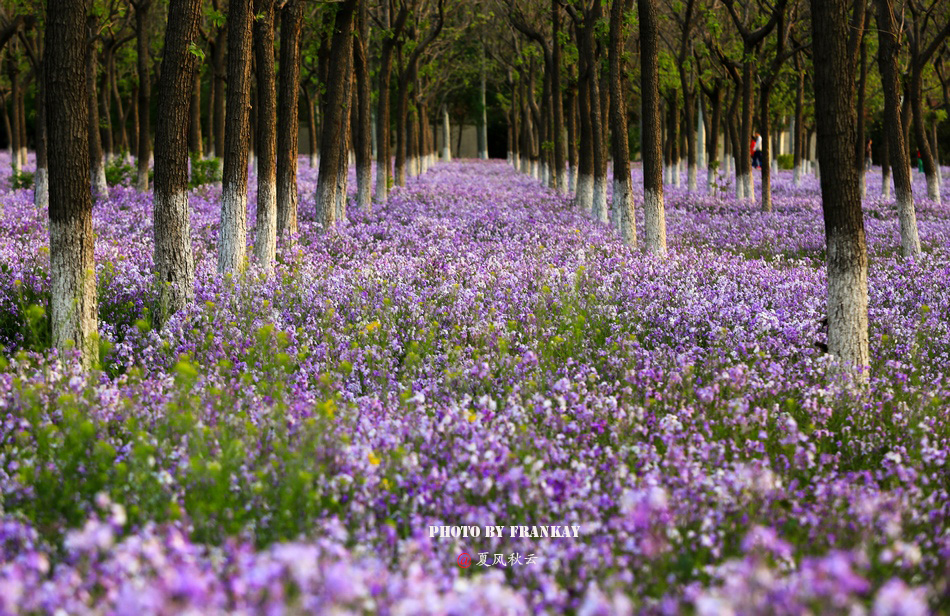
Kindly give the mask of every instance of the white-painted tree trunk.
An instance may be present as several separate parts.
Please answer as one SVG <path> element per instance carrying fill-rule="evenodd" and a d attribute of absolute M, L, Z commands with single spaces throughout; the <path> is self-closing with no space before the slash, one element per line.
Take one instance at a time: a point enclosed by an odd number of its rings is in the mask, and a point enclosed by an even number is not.
<path fill-rule="evenodd" d="M 594 181 L 592 217 L 596 220 L 604 223 L 608 222 L 607 199 L 606 189 L 607 185 L 606 178 L 602 176 L 595 176 Z"/>
<path fill-rule="evenodd" d="M 451 149 L 451 131 L 450 118 L 447 106 L 443 106 L 442 120 L 443 126 L 442 134 L 443 134 L 443 148 L 442 158 L 444 162 L 449 162 L 452 160 Z"/>
<path fill-rule="evenodd" d="M 672 167 L 673 179 L 673 183 L 676 188 L 680 188 L 682 186 L 681 175 L 681 161 L 676 161 Z"/>
<path fill-rule="evenodd" d="M 52 344 L 61 349 L 73 346 L 81 351 L 84 367 L 89 368 L 98 351 L 97 304 L 96 279 L 92 253 L 92 228 L 83 229 L 81 222 L 51 221 L 49 226 L 50 238 L 50 263 Z"/>
<path fill-rule="evenodd" d="M 904 257 L 916 257 L 921 253 L 921 249 L 916 218 L 914 201 L 912 191 L 905 192 L 898 190 L 896 197 L 901 239 L 901 252 Z"/>
<path fill-rule="evenodd" d="M 867 194 L 866 177 L 866 172 L 863 168 L 858 172 L 859 180 L 859 191 L 862 202 L 865 200 Z"/>
<path fill-rule="evenodd" d="M 644 240 L 646 250 L 652 254 L 663 256 L 667 254 L 665 213 L 664 200 L 662 193 L 650 190 L 646 190 L 644 194 L 644 217 L 645 221 Z"/>
<path fill-rule="evenodd" d="M 194 280 L 195 269 L 193 251 L 191 246 L 189 197 L 187 190 L 171 194 L 163 194 L 156 190 L 154 197 L 155 219 L 155 250 L 153 259 L 158 278 L 169 285 L 162 290 L 162 298 L 172 310 L 177 310 L 193 300 L 195 295 Z"/>
<path fill-rule="evenodd" d="M 636 228 L 632 188 L 630 178 L 625 182 L 615 179 L 613 185 L 612 205 L 611 209 L 616 218 L 615 224 L 625 244 L 630 247 L 636 247 Z"/>
<path fill-rule="evenodd" d="M 481 107 L 478 140 L 479 158 L 483 160 L 488 160 L 487 129 L 487 113 L 486 90 L 485 63 L 483 58 L 481 63 L 480 84 L 480 101 Z"/>
<path fill-rule="evenodd" d="M 576 168 L 572 166 L 568 166 L 568 192 L 571 193 L 575 192 L 577 188 L 577 175 Z"/>
<path fill-rule="evenodd" d="M 701 100 L 702 93 L 697 98 L 697 149 L 697 163 L 700 168 L 707 166 L 706 155 L 706 131 L 704 121 L 703 108 Z M 690 185 L 693 187 L 689 190 L 695 190 L 695 185 Z"/>
<path fill-rule="evenodd" d="M 317 169 L 318 167 L 318 159 L 316 153 L 312 152 L 309 155 L 309 164 L 311 169 Z"/>
<path fill-rule="evenodd" d="M 91 189 L 94 197 L 100 199 L 105 199 L 109 197 L 109 188 L 106 178 L 104 165 L 100 163 L 97 167 L 94 167 L 91 171 L 93 178 Z"/>
<path fill-rule="evenodd" d="M 805 163 L 801 162 L 795 166 L 794 171 L 794 186 L 799 188 L 802 184 L 802 178 L 803 172 L 802 168 Z"/>
<path fill-rule="evenodd" d="M 862 259 L 848 238 L 828 237 L 828 351 L 850 370 L 857 369 L 866 379 L 866 371 L 869 365 L 868 340 L 868 292 L 866 259 Z"/>
<path fill-rule="evenodd" d="M 928 199 L 938 205 L 941 203 L 940 189 L 938 177 L 939 169 L 938 172 L 926 177 L 927 187 Z"/>
<path fill-rule="evenodd" d="M 687 187 L 689 192 L 697 192 L 697 164 L 688 164 L 688 174 Z"/>
<path fill-rule="evenodd" d="M 243 268 L 246 257 L 246 239 L 247 193 L 226 186 L 222 194 L 222 210 L 218 240 L 218 273 L 223 274 L 235 271 L 239 271 Z"/>
<path fill-rule="evenodd" d="M 255 228 L 254 253 L 257 260 L 266 271 L 272 270 L 276 252 L 277 229 L 276 182 L 258 182 L 257 208 Z"/>
<path fill-rule="evenodd" d="M 889 200 L 891 196 L 891 175 L 888 169 L 888 173 L 884 174 L 882 172 L 882 195 L 885 200 Z"/>
<path fill-rule="evenodd" d="M 575 199 L 576 208 L 581 212 L 588 214 L 592 211 L 594 198 L 594 180 L 592 175 L 580 174 L 577 179 L 577 187 Z"/>
<path fill-rule="evenodd" d="M 46 168 L 38 168 L 35 173 L 34 178 L 34 205 L 39 208 L 48 208 L 49 204 L 49 182 L 48 173 Z"/>

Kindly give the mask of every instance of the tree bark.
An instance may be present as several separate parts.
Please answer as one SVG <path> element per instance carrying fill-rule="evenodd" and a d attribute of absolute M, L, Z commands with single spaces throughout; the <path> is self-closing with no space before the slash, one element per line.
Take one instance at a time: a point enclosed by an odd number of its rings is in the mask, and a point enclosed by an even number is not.
<path fill-rule="evenodd" d="M 396 43 L 404 27 L 409 14 L 408 3 L 402 3 L 399 13 L 390 25 L 389 2 L 384 0 L 382 4 L 383 12 L 383 23 L 387 29 L 381 44 L 379 72 L 379 95 L 377 117 L 377 168 L 375 197 L 381 204 L 388 200 L 389 183 L 392 176 L 391 125 L 390 111 L 391 107 L 390 91 L 393 57 Z"/>
<path fill-rule="evenodd" d="M 593 133 L 593 127 L 591 119 L 591 106 L 597 102 L 592 100 L 590 94 L 590 81 L 587 76 L 588 71 L 593 70 L 590 66 L 593 62 L 587 52 L 588 47 L 585 39 L 587 35 L 584 26 L 575 24 L 576 36 L 579 50 L 585 50 L 579 54 L 578 71 L 578 106 L 580 123 L 578 173 L 575 197 L 575 206 L 582 212 L 591 215 L 594 205 L 594 175 L 595 171 Z"/>
<path fill-rule="evenodd" d="M 859 76 L 857 87 L 857 112 L 855 145 L 860 197 L 863 201 L 866 195 L 866 183 L 865 179 L 866 167 L 865 104 L 867 77 L 867 46 L 866 33 L 862 35 L 860 47 Z"/>
<path fill-rule="evenodd" d="M 254 247 L 255 257 L 266 272 L 272 270 L 276 254 L 277 223 L 276 134 L 276 77 L 274 51 L 274 38 L 275 16 L 274 0 L 255 0 L 255 18 L 252 26 L 254 43 L 257 104 L 255 111 L 256 128 L 255 151 L 257 158 L 257 206 Z"/>
<path fill-rule="evenodd" d="M 629 149 L 626 110 L 626 103 L 624 95 L 624 78 L 621 63 L 624 46 L 624 35 L 623 28 L 626 14 L 632 7 L 632 0 L 612 0 L 609 29 L 609 49 L 608 53 L 609 75 L 612 103 L 610 107 L 610 130 L 612 138 L 613 178 L 613 190 L 611 210 L 617 213 L 618 230 L 626 245 L 636 247 L 636 223 L 633 204 L 631 175 L 629 161 Z"/>
<path fill-rule="evenodd" d="M 898 26 L 894 14 L 891 0 L 876 0 L 878 33 L 879 39 L 879 60 L 884 101 L 884 124 L 889 142 L 889 153 L 891 166 L 893 171 L 901 238 L 901 252 L 904 257 L 917 257 L 921 251 L 912 190 L 909 153 L 904 137 L 903 121 L 901 117 L 899 71 L 898 61 L 899 51 Z"/>
<path fill-rule="evenodd" d="M 37 65 L 36 125 L 36 169 L 34 177 L 34 205 L 39 208 L 49 208 L 48 150 L 47 109 L 46 80 L 45 76 L 46 70 L 45 60 L 41 59 Z"/>
<path fill-rule="evenodd" d="M 190 212 L 188 190 L 188 137 L 198 59 L 188 48 L 198 40 L 201 0 L 170 0 L 161 68 L 158 84 L 158 110 L 155 141 L 154 188 L 154 266 L 161 285 L 162 304 L 172 311 L 178 311 L 194 298 L 194 279 L 195 271 L 190 229 Z"/>
<path fill-rule="evenodd" d="M 194 75 L 193 80 L 190 107 L 189 132 L 189 149 L 192 154 L 200 158 L 203 152 L 201 120 L 201 78 L 200 69 L 193 71 Z"/>
<path fill-rule="evenodd" d="M 107 160 L 111 160 L 115 151 L 113 139 L 110 103 L 110 91 L 111 75 L 110 70 L 112 63 L 112 51 L 110 47 L 104 46 L 102 62 L 103 71 L 101 87 L 99 87 L 98 92 L 100 108 L 100 128 L 101 140 L 103 151 Z"/>
<path fill-rule="evenodd" d="M 796 53 L 795 60 L 795 66 L 797 82 L 797 86 L 795 98 L 795 122 L 793 140 L 793 153 L 794 185 L 800 188 L 802 180 L 805 148 L 804 137 L 804 101 L 805 73 L 801 63 L 800 57 Z"/>
<path fill-rule="evenodd" d="M 213 126 L 214 140 L 212 152 L 215 157 L 223 157 L 225 150 L 226 97 L 228 66 L 226 62 L 226 51 L 228 47 L 228 29 L 221 27 L 217 34 L 212 56 L 213 67 L 214 92 L 212 101 L 214 112 L 214 122 Z"/>
<path fill-rule="evenodd" d="M 148 191 L 148 170 L 151 153 L 150 138 L 150 84 L 149 67 L 148 13 L 152 0 L 139 0 L 133 4 L 136 17 L 137 48 L 138 101 L 139 127 L 137 142 L 137 172 L 136 189 L 143 193 Z"/>
<path fill-rule="evenodd" d="M 357 0 L 345 0 L 338 5 L 335 17 L 332 38 L 333 55 L 329 59 L 329 72 L 326 87 L 326 114 L 322 119 L 323 127 L 320 146 L 319 174 L 315 197 L 317 217 L 325 231 L 337 223 L 337 185 L 341 168 L 345 170 L 347 161 L 345 152 L 346 108 L 349 102 L 347 82 L 352 78 L 348 70 L 352 53 L 354 12 Z"/>
<path fill-rule="evenodd" d="M 297 188 L 298 120 L 298 102 L 300 63 L 300 48 L 304 3 L 300 0 L 290 0 L 283 8 L 281 18 L 281 36 L 277 129 L 277 233 L 279 240 L 297 234 L 298 193 Z M 312 120 L 312 107 L 308 119 Z"/>
<path fill-rule="evenodd" d="M 663 257 L 666 253 L 666 230 L 662 176 L 662 155 L 660 138 L 659 83 L 658 57 L 659 51 L 658 39 L 657 8 L 656 0 L 638 0 L 641 53 L 641 91 L 643 111 L 643 155 L 645 242 L 646 251 Z"/>
<path fill-rule="evenodd" d="M 865 377 L 869 365 L 868 324 L 867 250 L 855 158 L 854 142 L 856 118 L 854 100 L 854 64 L 848 49 L 850 0 L 811 0 L 814 57 L 823 59 L 815 64 L 815 112 L 818 131 L 818 157 L 821 168 L 822 207 L 824 216 L 827 247 L 828 289 L 828 350 L 843 364 Z"/>
<path fill-rule="evenodd" d="M 761 210 L 768 213 L 772 212 L 771 185 L 771 169 L 770 165 L 771 155 L 770 148 L 771 120 L 770 109 L 771 85 L 770 81 L 766 81 L 761 85 L 759 99 L 760 108 L 759 121 L 762 140 L 761 183 Z"/>
<path fill-rule="evenodd" d="M 552 63 L 553 69 L 551 91 L 552 89 L 553 119 L 552 137 L 554 141 L 553 153 L 554 157 L 554 184 L 561 193 L 568 193 L 568 186 L 564 176 L 565 170 L 564 128 L 561 78 L 561 61 L 560 36 L 561 27 L 560 14 L 561 8 L 558 0 L 552 0 L 551 4 L 553 36 L 552 45 Z"/>
<path fill-rule="evenodd" d="M 369 27 L 368 2 L 364 1 L 359 4 L 356 19 L 357 38 L 354 43 L 354 68 L 356 83 L 356 118 L 355 145 L 357 192 L 356 204 L 359 210 L 371 210 L 372 187 L 371 91 L 369 57 Z"/>
<path fill-rule="evenodd" d="M 248 169 L 250 134 L 249 116 L 251 77 L 252 23 L 252 0 L 229 0 L 228 39 L 226 120 L 222 185 L 222 207 L 218 241 L 218 274 L 228 273 L 244 268 L 246 256 Z"/>
<path fill-rule="evenodd" d="M 87 368 L 93 364 L 97 351 L 97 305 L 92 218 L 92 199 L 87 178 L 89 167 L 87 72 L 84 55 L 88 54 L 86 19 L 84 3 L 67 0 L 48 0 L 46 22 L 47 41 L 44 58 L 47 99 L 47 127 L 50 144 L 49 161 L 49 214 L 52 342 L 59 350 L 78 349 L 83 366 Z"/>
<path fill-rule="evenodd" d="M 97 88 L 97 58 L 95 34 L 98 28 L 98 17 L 88 14 L 86 28 L 87 41 L 86 50 L 86 74 L 87 118 L 87 135 L 88 139 L 90 184 L 94 195 L 101 200 L 109 197 L 108 185 L 106 181 L 100 137 Z"/>
<path fill-rule="evenodd" d="M 577 112 L 576 108 L 577 104 L 577 87 L 572 85 L 568 87 L 567 98 L 567 145 L 568 173 L 567 192 L 570 193 L 576 190 L 577 171 L 578 162 L 577 143 Z"/>

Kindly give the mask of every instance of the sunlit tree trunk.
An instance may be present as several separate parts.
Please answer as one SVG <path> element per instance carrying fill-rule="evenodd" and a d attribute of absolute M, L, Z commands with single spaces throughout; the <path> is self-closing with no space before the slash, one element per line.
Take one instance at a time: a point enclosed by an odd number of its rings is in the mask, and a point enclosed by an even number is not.
<path fill-rule="evenodd" d="M 79 349 L 84 367 L 89 368 L 95 360 L 97 352 L 97 304 L 92 217 L 92 200 L 88 177 L 89 168 L 87 66 L 88 45 L 84 3 L 67 0 L 48 0 L 46 20 L 45 72 L 47 100 L 47 126 L 49 142 L 49 223 L 50 245 L 50 313 L 53 345 L 61 350 Z"/>
<path fill-rule="evenodd" d="M 277 224 L 277 210 L 276 143 L 277 123 L 276 78 L 274 50 L 275 9 L 274 0 L 255 0 L 255 16 L 252 27 L 255 62 L 257 105 L 255 113 L 256 124 L 255 153 L 257 157 L 257 206 L 254 249 L 256 259 L 265 270 L 272 269 L 276 254 Z"/>
<path fill-rule="evenodd" d="M 648 252 L 662 256 L 666 254 L 666 230 L 662 175 L 662 157 L 660 137 L 659 84 L 658 58 L 659 52 L 658 38 L 657 7 L 656 0 L 638 0 L 641 47 L 641 90 L 643 113 L 643 151 L 645 246 Z"/>
<path fill-rule="evenodd" d="M 218 240 L 218 272 L 223 274 L 243 269 L 246 260 L 247 224 L 248 164 L 250 136 L 249 109 L 250 105 L 252 38 L 252 21 L 253 13 L 251 0 L 230 0 L 228 18 L 228 46 L 227 71 L 228 81 L 224 139 L 221 219 Z"/>
<path fill-rule="evenodd" d="M 194 85 L 198 59 L 189 49 L 198 40 L 201 0 L 170 0 L 161 71 L 158 84 L 158 110 L 155 144 L 154 197 L 153 221 L 154 225 L 154 265 L 160 283 L 163 303 L 172 311 L 178 311 L 194 298 L 194 262 L 190 231 L 188 185 L 188 135 Z"/>
<path fill-rule="evenodd" d="M 301 0 L 289 0 L 282 10 L 280 35 L 281 39 L 277 123 L 277 234 L 280 239 L 297 233 L 298 194 L 297 187 L 298 133 L 298 102 L 300 63 L 300 47 L 304 5 Z M 310 109 L 308 120 L 312 121 L 312 106 L 306 98 Z"/>
<path fill-rule="evenodd" d="M 318 184 L 315 195 L 317 218 L 326 231 L 337 223 L 338 182 L 341 169 L 345 172 L 347 163 L 346 134 L 346 109 L 349 105 L 349 87 L 353 37 L 353 25 L 356 0 L 346 0 L 338 5 L 335 17 L 331 48 L 335 51 L 329 59 L 329 69 L 326 87 L 326 114 L 321 120 L 323 128 L 321 135 Z"/>

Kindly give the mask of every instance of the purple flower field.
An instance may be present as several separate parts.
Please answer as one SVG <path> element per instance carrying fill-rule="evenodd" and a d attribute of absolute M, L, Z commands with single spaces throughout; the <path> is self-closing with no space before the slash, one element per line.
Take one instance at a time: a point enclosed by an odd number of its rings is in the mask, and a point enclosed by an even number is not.
<path fill-rule="evenodd" d="M 866 387 L 840 379 L 822 350 L 825 291 L 824 237 L 818 181 L 810 176 L 796 189 L 790 171 L 773 178 L 774 214 L 759 213 L 758 204 L 666 187 L 670 256 L 664 262 L 624 246 L 615 231 L 572 209 L 571 202 L 499 161 L 442 163 L 393 193 L 389 203 L 368 213 L 350 209 L 348 223 L 326 234 L 312 221 L 316 172 L 301 158 L 301 232 L 295 245 L 283 247 L 271 277 L 254 267 L 227 280 L 215 276 L 220 188 L 200 187 L 190 193 L 198 298 L 187 310 L 166 316 L 152 274 L 151 197 L 121 186 L 93 208 L 100 312 L 100 363 L 90 376 L 48 348 L 49 251 L 46 213 L 33 207 L 31 189 L 10 190 L 9 160 L 0 154 L 0 587 L 0 613 L 143 614 L 787 614 L 810 613 L 908 615 L 950 611 L 950 206 L 927 203 L 923 175 L 913 173 L 923 258 L 902 261 L 894 203 L 880 200 L 880 170 L 869 174 L 865 212 L 869 257 L 871 379 Z M 578 525 L 579 537 L 430 538 L 429 526 Z"/>

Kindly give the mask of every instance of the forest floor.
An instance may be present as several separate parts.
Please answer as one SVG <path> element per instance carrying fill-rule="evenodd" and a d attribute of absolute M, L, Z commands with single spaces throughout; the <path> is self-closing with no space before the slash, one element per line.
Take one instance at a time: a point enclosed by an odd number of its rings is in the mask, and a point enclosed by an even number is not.
<path fill-rule="evenodd" d="M 85 375 L 48 346 L 49 256 L 46 213 L 33 207 L 31 189 L 11 190 L 9 172 L 0 173 L 0 535 L 0 612 L 54 613 L 369 613 L 410 614 L 619 613 L 836 613 L 913 614 L 950 606 L 950 189 L 943 189 L 944 206 L 917 201 L 923 254 L 917 261 L 901 259 L 895 205 L 880 200 L 880 170 L 869 175 L 865 210 L 869 252 L 871 378 L 864 388 L 838 378 L 824 352 L 824 236 L 818 183 L 812 176 L 795 188 L 789 171 L 774 179 L 774 213 L 761 214 L 758 204 L 666 187 L 670 256 L 663 261 L 623 245 L 614 231 L 572 208 L 570 201 L 498 161 L 438 164 L 370 213 L 349 209 L 349 221 L 327 234 L 312 221 L 316 173 L 301 159 L 300 235 L 269 276 L 255 267 L 222 280 L 215 273 L 220 188 L 198 187 L 191 198 L 198 299 L 176 315 L 164 315 L 152 277 L 151 196 L 120 186 L 94 207 L 101 343 L 98 369 Z"/>

